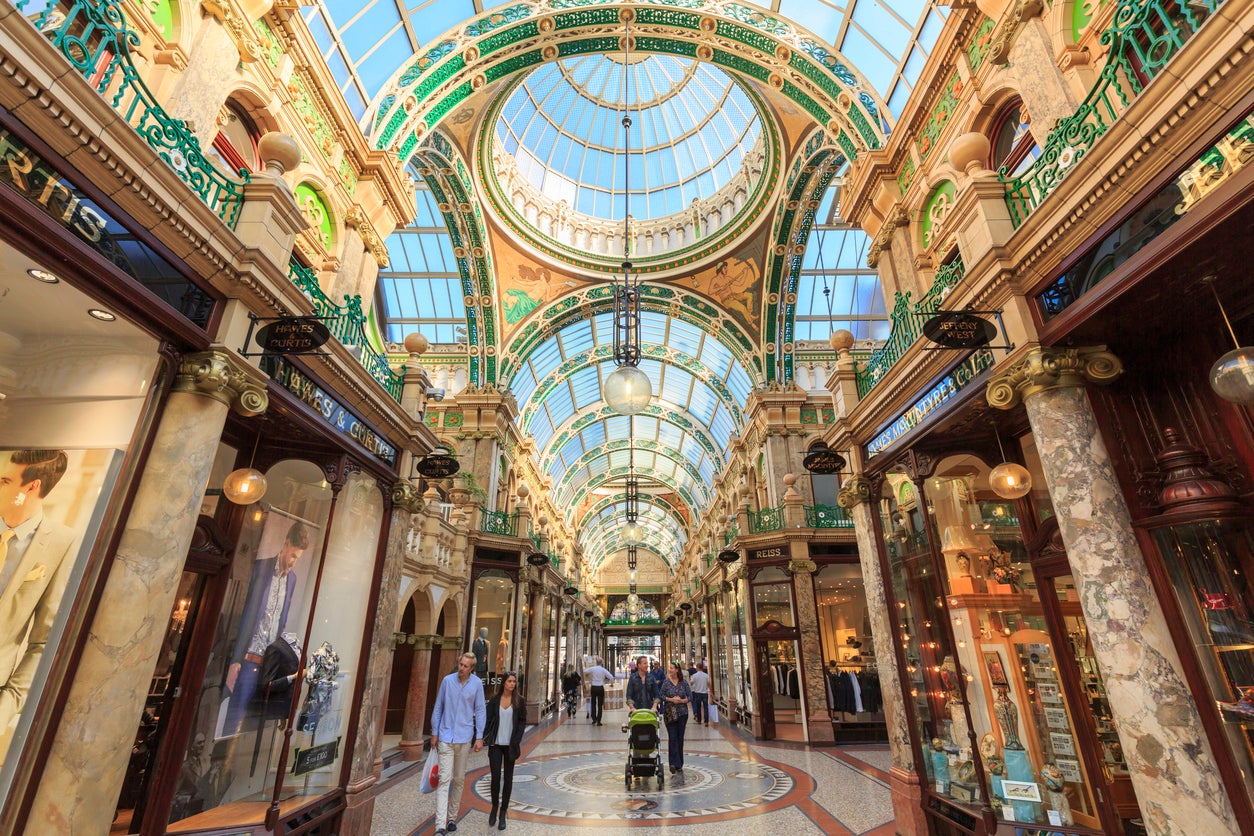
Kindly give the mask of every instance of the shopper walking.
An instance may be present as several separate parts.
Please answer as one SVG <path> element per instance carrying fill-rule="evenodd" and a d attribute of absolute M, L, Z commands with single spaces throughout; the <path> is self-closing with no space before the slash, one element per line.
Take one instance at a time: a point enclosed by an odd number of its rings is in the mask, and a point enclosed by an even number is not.
<path fill-rule="evenodd" d="M 437 749 L 440 781 L 436 789 L 436 836 L 456 831 L 469 751 L 481 751 L 483 744 L 482 730 L 486 723 L 486 710 L 482 680 L 472 674 L 478 660 L 474 653 L 466 652 L 458 659 L 458 670 L 442 679 L 433 708 L 431 724 L 432 730 L 431 746 Z"/>
<path fill-rule="evenodd" d="M 691 701 L 691 691 L 678 662 L 672 662 L 668 665 L 666 678 L 662 682 L 660 697 L 663 707 L 663 718 L 667 727 L 668 739 L 668 758 L 671 774 L 682 773 L 684 762 L 683 751 L 684 735 L 689 713 L 688 707 Z"/>
<path fill-rule="evenodd" d="M 640 656 L 634 670 L 630 675 L 626 690 L 626 702 L 629 710 L 642 709 L 648 709 L 656 711 L 657 699 L 657 692 L 649 675 L 647 660 L 645 656 Z"/>
<path fill-rule="evenodd" d="M 593 724 L 598 726 L 602 725 L 602 712 L 606 685 L 614 680 L 614 675 L 603 666 L 601 657 L 597 657 L 594 664 L 583 671 L 585 681 L 589 687 L 590 701 L 590 718 Z"/>
<path fill-rule="evenodd" d="M 708 725 L 708 719 L 709 677 L 705 670 L 705 662 L 697 662 L 695 673 L 691 675 L 690 686 L 694 719 L 695 723 Z"/>
<path fill-rule="evenodd" d="M 518 674 L 511 671 L 504 675 L 500 691 L 487 704 L 484 738 L 489 748 L 491 810 L 488 821 L 489 827 L 496 825 L 499 830 L 506 830 L 506 813 L 511 797 L 514 766 L 520 754 L 521 742 L 525 728 L 525 704 L 517 692 Z"/>

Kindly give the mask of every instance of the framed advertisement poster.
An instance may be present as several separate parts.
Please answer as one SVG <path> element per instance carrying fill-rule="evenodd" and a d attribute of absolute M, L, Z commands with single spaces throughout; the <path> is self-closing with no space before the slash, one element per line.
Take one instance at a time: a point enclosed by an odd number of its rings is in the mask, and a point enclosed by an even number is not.
<path fill-rule="evenodd" d="M 985 666 L 990 678 L 990 684 L 995 688 L 1008 688 L 1009 684 L 1001 654 L 996 650 L 985 650 L 982 655 L 984 660 Z"/>

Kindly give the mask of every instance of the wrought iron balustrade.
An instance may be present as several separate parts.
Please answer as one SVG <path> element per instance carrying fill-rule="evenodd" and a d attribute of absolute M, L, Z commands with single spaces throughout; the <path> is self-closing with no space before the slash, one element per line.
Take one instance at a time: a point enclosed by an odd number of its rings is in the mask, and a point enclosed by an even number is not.
<path fill-rule="evenodd" d="M 749 521 L 750 533 L 756 534 L 781 530 L 783 526 L 783 506 L 772 508 L 765 508 L 757 512 L 749 511 Z"/>
<path fill-rule="evenodd" d="M 806 525 L 810 528 L 853 528 L 853 521 L 844 509 L 838 506 L 820 505 L 806 506 Z"/>
<path fill-rule="evenodd" d="M 725 548 L 730 545 L 739 535 L 739 529 L 738 525 L 734 525 L 724 533 L 724 540 L 723 544 Z"/>
<path fill-rule="evenodd" d="M 355 353 L 359 361 L 375 380 L 379 382 L 398 403 L 401 399 L 405 370 L 393 371 L 384 356 L 370 347 L 365 332 L 367 316 L 363 313 L 360 296 L 345 296 L 345 304 L 340 306 L 331 301 L 320 288 L 317 277 L 312 270 L 293 259 L 289 264 L 289 275 L 294 285 L 313 302 L 316 315 L 324 319 L 333 336 Z"/>
<path fill-rule="evenodd" d="M 1086 98 L 1073 114 L 1059 121 L 1047 138 L 1041 154 L 1025 172 L 1013 177 L 1006 166 L 997 173 L 1007 190 L 1006 201 L 1013 225 L 1017 228 L 1039 206 L 1129 106 L 1216 11 L 1224 0 L 1120 0 L 1114 12 L 1110 28 L 1101 35 L 1101 43 L 1107 47 L 1106 63 Z"/>
<path fill-rule="evenodd" d="M 132 53 L 141 44 L 138 34 L 129 28 L 120 3 L 115 0 L 76 0 L 72 2 L 48 2 L 44 0 L 17 0 L 16 6 L 66 59 L 77 73 L 84 77 L 192 190 L 229 226 L 234 227 L 243 199 L 243 187 L 249 178 L 246 171 L 238 171 L 239 181 L 223 173 L 205 155 L 198 140 L 183 121 L 170 116 L 158 102 L 134 66 Z"/>
<path fill-rule="evenodd" d="M 936 272 L 931 288 L 917 303 L 911 304 L 911 291 L 897 292 L 890 319 L 891 325 L 889 339 L 856 368 L 856 384 L 859 397 L 865 397 L 914 343 L 922 333 L 923 324 L 935 314 L 948 294 L 965 276 L 965 266 L 960 255 L 940 267 Z"/>
<path fill-rule="evenodd" d="M 480 530 L 485 533 L 509 536 L 517 536 L 518 514 L 504 511 L 497 511 L 481 509 Z"/>

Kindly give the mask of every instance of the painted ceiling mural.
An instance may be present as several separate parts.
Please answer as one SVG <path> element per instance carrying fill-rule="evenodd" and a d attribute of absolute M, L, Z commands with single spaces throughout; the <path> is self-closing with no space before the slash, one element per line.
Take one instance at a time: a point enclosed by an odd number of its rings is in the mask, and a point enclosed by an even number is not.
<path fill-rule="evenodd" d="M 752 389 L 778 380 L 789 386 L 796 349 L 843 326 L 860 339 L 883 339 L 889 329 L 877 275 L 865 265 L 866 240 L 839 219 L 839 175 L 849 160 L 880 145 L 943 23 L 944 10 L 928 2 L 779 0 L 767 8 L 710 0 L 663 0 L 632 4 L 587 0 L 543 0 L 486 8 L 476 0 L 434 0 L 425 4 L 331 0 L 304 11 L 315 34 L 326 28 L 328 59 L 342 52 L 346 96 L 361 98 L 361 124 L 373 144 L 408 161 L 418 184 L 417 219 L 388 242 L 393 265 L 380 275 L 378 309 L 389 342 L 420 329 L 435 343 L 464 347 L 470 383 L 506 386 L 518 400 L 521 422 L 594 569 L 621 560 L 622 483 L 630 462 L 645 483 L 641 505 L 651 553 L 672 567 L 707 503 Z M 610 284 L 627 236 L 644 282 L 641 367 L 654 383 L 654 404 L 634 420 L 612 413 L 599 394 L 613 366 Z M 633 55 L 623 60 L 624 19 L 631 21 Z M 634 116 L 629 132 L 620 125 L 624 109 Z"/>

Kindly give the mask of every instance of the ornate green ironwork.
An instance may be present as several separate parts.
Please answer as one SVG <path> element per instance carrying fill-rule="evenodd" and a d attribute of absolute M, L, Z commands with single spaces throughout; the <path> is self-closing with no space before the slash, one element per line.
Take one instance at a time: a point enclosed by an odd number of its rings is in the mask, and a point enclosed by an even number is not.
<path fill-rule="evenodd" d="M 140 46 L 139 35 L 129 28 L 118 0 L 77 0 L 71 3 L 50 3 L 33 21 L 34 25 L 69 62 L 74 69 L 88 81 L 171 168 L 229 226 L 234 227 L 243 199 L 243 187 L 249 178 L 246 171 L 238 172 L 243 181 L 235 181 L 221 172 L 205 156 L 198 141 L 184 121 L 173 118 L 160 106 L 134 66 L 131 52 Z M 30 0 L 18 0 L 16 7 L 22 12 L 29 4 Z"/>
<path fill-rule="evenodd" d="M 838 506 L 817 505 L 806 507 L 806 523 L 808 528 L 853 528 L 854 524 L 852 519 L 843 508 Z"/>
<path fill-rule="evenodd" d="M 734 525 L 724 533 L 724 547 L 729 546 L 739 535 L 739 529 L 738 525 Z"/>
<path fill-rule="evenodd" d="M 293 259 L 289 264 L 289 276 L 294 285 L 312 301 L 317 315 L 325 320 L 333 336 L 355 353 L 363 366 L 387 391 L 399 404 L 401 398 L 405 370 L 403 365 L 399 371 L 392 371 L 385 356 L 375 351 L 369 344 L 366 331 L 367 317 L 362 310 L 361 297 L 357 295 L 344 297 L 346 303 L 342 306 L 337 305 L 321 290 L 316 276 L 312 270 Z"/>
<path fill-rule="evenodd" d="M 750 533 L 757 534 L 781 530 L 783 526 L 783 506 L 772 508 L 765 508 L 757 512 L 749 511 L 749 523 Z"/>
<path fill-rule="evenodd" d="M 485 533 L 503 535 L 512 537 L 517 536 L 518 514 L 504 511 L 496 511 L 484 509 L 481 512 L 480 530 Z"/>
<path fill-rule="evenodd" d="M 858 366 L 856 373 L 856 381 L 859 397 L 865 397 L 909 348 L 921 334 L 923 323 L 935 314 L 950 290 L 959 283 L 965 274 L 965 268 L 960 255 L 937 270 L 932 286 L 927 294 L 916 303 L 912 304 L 910 291 L 896 293 L 893 310 L 890 316 L 891 328 L 888 340 L 863 363 Z"/>
<path fill-rule="evenodd" d="M 1224 0 L 1120 0 L 1109 28 L 1099 39 L 1107 48 L 1107 59 L 1097 80 L 1084 101 L 1072 115 L 1060 120 L 1048 136 L 1041 154 L 1023 174 L 1014 177 L 1004 165 L 997 173 L 1006 188 L 1006 201 L 1013 225 L 1020 226 L 1092 148 L 1150 82 L 1154 80 L 1190 39 L 1218 9 Z"/>

